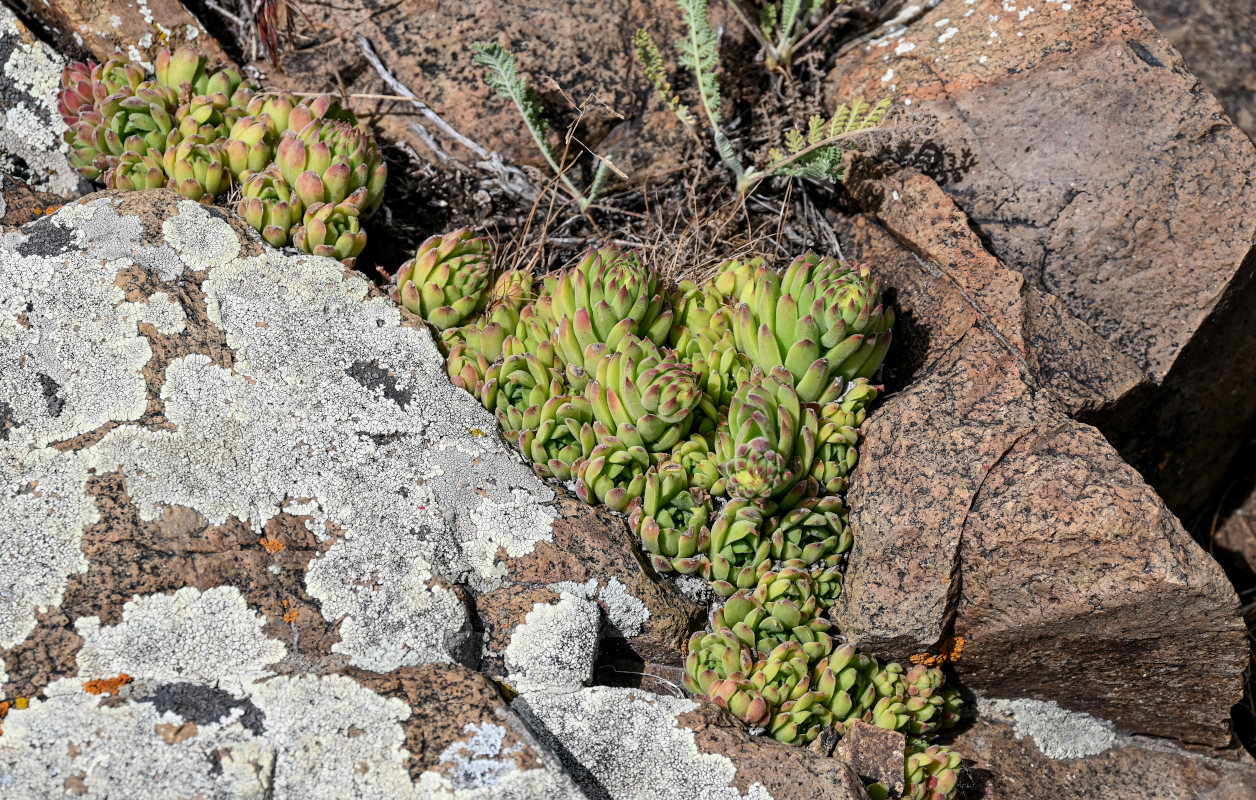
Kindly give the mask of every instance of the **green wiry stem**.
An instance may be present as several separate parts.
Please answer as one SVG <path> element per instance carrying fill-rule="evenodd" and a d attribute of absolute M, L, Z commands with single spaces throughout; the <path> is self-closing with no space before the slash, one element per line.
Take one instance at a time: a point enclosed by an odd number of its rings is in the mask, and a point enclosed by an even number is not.
<path fill-rule="evenodd" d="M 745 169 L 736 155 L 731 142 L 720 127 L 722 100 L 716 74 L 718 63 L 718 53 L 714 35 L 707 19 L 707 0 L 677 0 L 688 29 L 688 37 L 677 44 L 681 54 L 682 63 L 693 70 L 698 83 L 701 105 L 710 124 L 718 155 L 740 182 L 745 174 Z"/>

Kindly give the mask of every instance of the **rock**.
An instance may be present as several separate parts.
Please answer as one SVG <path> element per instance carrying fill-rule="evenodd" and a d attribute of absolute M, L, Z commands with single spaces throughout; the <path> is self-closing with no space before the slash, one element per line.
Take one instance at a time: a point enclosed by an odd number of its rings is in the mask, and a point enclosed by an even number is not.
<path fill-rule="evenodd" d="M 36 219 L 53 210 L 61 205 L 61 199 L 45 192 L 36 191 L 23 181 L 8 174 L 0 173 L 0 227 L 16 227 Z"/>
<path fill-rule="evenodd" d="M 161 192 L 95 194 L 0 236 L 0 593 L 0 697 L 30 697 L 29 707 L 9 710 L 0 739 L 0 782 L 28 798 L 84 783 L 103 796 L 132 785 L 135 760 L 154 765 L 153 796 L 317 798 L 355 796 L 580 797 L 560 761 L 535 740 L 478 667 L 485 646 L 477 619 L 499 620 L 487 639 L 505 642 L 502 662 L 520 688 L 535 694 L 583 691 L 604 634 L 648 653 L 689 624 L 689 602 L 654 582 L 627 549 L 622 523 L 556 496 L 497 435 L 493 419 L 471 396 L 451 386 L 427 328 L 333 259 L 290 256 L 271 249 L 234 216 Z M 735 767 L 715 754 L 707 762 L 712 791 L 728 785 Z M 565 573 L 569 555 L 535 548 L 552 541 L 573 549 L 582 567 Z M 534 602 L 522 612 L 507 600 L 536 589 Z M 604 746 L 617 748 L 622 726 Z M 597 558 L 578 547 L 608 549 Z"/>
<path fill-rule="evenodd" d="M 1256 492 L 1253 492 L 1235 509 L 1230 514 L 1223 524 L 1218 527 L 1212 537 L 1213 546 L 1230 554 L 1251 573 L 1256 574 Z"/>
<path fill-rule="evenodd" d="M 1130 730 L 1219 746 L 1229 741 L 1229 707 L 1240 698 L 1247 654 L 1236 596 L 1218 566 L 1195 543 L 1152 491 L 1093 429 L 1070 419 L 1026 379 L 1020 360 L 982 326 L 976 326 L 933 363 L 925 374 L 869 417 L 849 498 L 854 544 L 842 594 L 832 612 L 838 628 L 861 647 L 897 660 L 938 647 L 948 634 L 963 640 L 962 659 L 954 665 L 963 686 L 1057 700 L 1069 708 L 1095 712 Z"/>
<path fill-rule="evenodd" d="M 124 0 L 94 0 L 90 3 L 80 3 L 69 0 L 50 0 L 29 5 L 29 13 L 37 17 L 60 52 L 102 61 L 120 51 L 151 70 L 151 62 L 162 46 L 172 49 L 186 44 L 193 46 L 213 63 L 230 61 L 218 41 L 194 15 L 178 0 L 140 0 L 137 4 Z"/>
<path fill-rule="evenodd" d="M 901 795 L 904 785 L 905 736 L 900 732 L 886 730 L 856 719 L 849 727 L 847 733 L 838 741 L 835 756 L 849 766 L 865 781 L 882 784 L 897 796 Z"/>
<path fill-rule="evenodd" d="M 1229 392 L 1228 380 L 1244 385 L 1256 379 L 1256 336 L 1244 310 L 1252 303 L 1252 244 L 1256 227 L 1256 149 L 1182 64 L 1182 59 L 1129 0 L 1067 4 L 945 0 L 934 5 L 913 4 L 897 21 L 850 45 L 825 84 L 831 104 L 853 97 L 892 96 L 904 114 L 935 121 L 929 136 L 905 135 L 880 155 L 887 164 L 916 167 L 935 179 L 971 221 L 993 255 L 1111 344 L 1128 361 L 1105 388 L 1086 387 L 1089 393 L 1108 400 L 1105 406 L 1084 405 L 1082 419 L 1095 423 L 1180 515 L 1192 513 L 1214 490 L 1256 410 L 1256 394 Z M 1140 390 L 1128 367 L 1143 372 L 1151 385 Z M 1224 371 L 1227 383 L 1212 379 Z"/>
<path fill-rule="evenodd" d="M 0 171 L 24 181 L 35 191 L 53 194 L 66 199 L 86 186 L 70 164 L 60 138 L 66 127 L 57 110 L 57 97 L 63 60 L 50 48 L 36 38 L 7 7 L 0 7 Z M 7 212 L 0 208 L 0 219 L 6 224 L 17 224 L 7 220 Z M 9 188 L 3 190 L 7 205 Z"/>
<path fill-rule="evenodd" d="M 956 735 L 951 746 L 965 756 L 966 774 L 961 784 L 968 783 L 971 795 L 994 800 L 1086 800 L 1097 797 L 1114 800 L 1174 800 L 1187 797 L 1214 800 L 1249 800 L 1256 796 L 1256 762 L 1241 750 L 1214 757 L 1182 749 L 1159 739 L 1114 734 L 1110 725 L 1085 715 L 1064 712 L 1052 704 L 1029 700 L 982 700 L 980 718 Z"/>
<path fill-rule="evenodd" d="M 1247 0 L 1198 0 L 1188 3 L 1177 0 L 1137 0 L 1138 5 L 1153 23 L 1173 44 L 1191 70 L 1217 98 L 1231 119 L 1250 136 L 1256 137 L 1256 49 L 1247 33 L 1256 28 L 1256 9 Z"/>

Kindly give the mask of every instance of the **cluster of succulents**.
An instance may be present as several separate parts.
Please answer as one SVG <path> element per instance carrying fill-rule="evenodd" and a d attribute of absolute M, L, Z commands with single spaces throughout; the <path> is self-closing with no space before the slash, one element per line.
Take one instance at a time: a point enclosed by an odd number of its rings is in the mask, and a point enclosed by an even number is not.
<path fill-rule="evenodd" d="M 334 257 L 351 267 L 365 245 L 366 235 L 359 224 L 379 209 L 388 172 L 370 133 L 329 94 L 302 99 L 285 92 L 267 92 L 232 67 L 211 68 L 192 47 L 159 51 L 153 76 L 121 53 L 100 64 L 72 62 L 63 69 L 59 104 L 72 163 L 84 177 L 123 192 L 167 187 L 190 199 L 210 204 L 238 196 L 235 210 L 274 247 L 293 244 L 303 252 Z"/>
<path fill-rule="evenodd" d="M 780 741 L 804 745 L 829 728 L 841 735 L 854 719 L 906 733 L 913 745 L 904 773 L 912 797 L 947 798 L 954 786 L 959 757 L 927 744 L 927 738 L 958 719 L 960 699 L 936 667 L 882 664 L 841 641 L 825 614 L 841 593 L 845 558 L 852 544 L 842 492 L 857 460 L 858 429 L 878 391 L 870 382 L 889 347 L 893 317 L 869 269 L 806 253 L 780 273 L 758 260 L 725 262 L 707 282 L 683 282 L 669 293 L 638 252 L 610 247 L 591 250 L 575 265 L 539 280 L 514 270 L 494 278 L 490 242 L 467 229 L 428 239 L 394 277 L 393 297 L 439 330 L 450 380 L 478 398 L 543 476 L 573 482 L 580 498 L 624 514 L 657 572 L 703 577 L 723 602 L 688 643 L 684 686 Z"/>

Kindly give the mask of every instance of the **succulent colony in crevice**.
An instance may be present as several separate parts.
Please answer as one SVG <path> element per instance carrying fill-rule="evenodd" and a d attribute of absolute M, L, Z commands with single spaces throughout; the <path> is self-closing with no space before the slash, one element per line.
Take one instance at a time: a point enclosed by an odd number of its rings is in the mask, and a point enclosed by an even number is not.
<path fill-rule="evenodd" d="M 841 592 L 843 567 L 851 542 L 842 495 L 856 459 L 857 431 L 878 391 L 870 382 L 889 346 L 893 316 L 868 268 L 806 253 L 780 272 L 760 260 L 728 261 L 705 283 L 683 282 L 669 293 L 638 252 L 608 247 L 590 251 L 574 266 L 536 280 L 527 272 L 507 271 L 494 281 L 490 242 L 467 229 L 428 239 L 394 277 L 393 297 L 440 331 L 451 382 L 477 397 L 543 476 L 573 482 L 581 499 L 624 513 L 657 572 L 700 576 L 724 599 L 705 630 L 688 641 L 684 688 L 722 706 L 749 725 L 785 742 L 804 746 L 830 727 L 840 736 L 856 718 L 908 735 L 907 797 L 949 798 L 959 775 L 959 756 L 927 739 L 958 719 L 960 699 L 936 666 L 883 664 L 838 639 L 824 614 Z"/>
<path fill-rule="evenodd" d="M 72 62 L 63 69 L 58 108 L 68 128 L 64 135 L 73 165 L 84 177 L 121 191 L 168 187 L 185 197 L 208 204 L 239 197 L 234 209 L 268 242 L 278 248 L 291 243 L 306 253 L 331 256 L 352 267 L 367 239 L 359 223 L 373 215 L 381 203 L 387 172 L 371 134 L 330 94 L 301 99 L 284 92 L 266 92 L 231 66 L 212 70 L 194 49 L 186 46 L 172 53 L 163 48 L 156 59 L 154 77 L 120 53 L 101 64 Z"/>

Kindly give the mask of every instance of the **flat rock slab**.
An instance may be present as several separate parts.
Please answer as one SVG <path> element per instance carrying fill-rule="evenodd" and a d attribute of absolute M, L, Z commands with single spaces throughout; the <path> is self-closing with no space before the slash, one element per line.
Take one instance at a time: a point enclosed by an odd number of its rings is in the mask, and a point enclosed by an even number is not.
<path fill-rule="evenodd" d="M 833 104 L 852 97 L 892 97 L 901 112 L 935 122 L 928 138 L 907 137 L 883 156 L 901 166 L 914 166 L 932 176 L 955 201 L 1003 264 L 1023 275 L 1028 285 L 1053 297 L 1145 374 L 1156 391 L 1131 391 L 1126 369 L 1117 373 L 1111 387 L 1096 394 L 1122 401 L 1084 417 L 1098 425 L 1180 514 L 1198 508 L 1214 489 L 1256 409 L 1256 395 L 1228 392 L 1227 381 L 1246 385 L 1256 380 L 1256 334 L 1248 322 L 1256 260 L 1250 256 L 1256 229 L 1256 148 L 1186 67 L 1172 46 L 1129 0 L 1077 3 L 944 0 L 936 4 L 912 4 L 897 20 L 847 48 L 825 85 Z"/>
<path fill-rule="evenodd" d="M 600 647 L 607 639 L 643 659 L 671 656 L 699 616 L 693 603 L 647 574 L 621 521 L 555 495 L 497 435 L 493 419 L 472 397 L 450 385 L 428 329 L 334 259 L 289 256 L 265 246 L 240 220 L 165 192 L 93 195 L 0 236 L 0 594 L 0 697 L 29 699 L 0 719 L 0 784 L 27 798 L 67 792 L 103 799 L 135 786 L 135 763 L 152 766 L 144 797 L 585 798 L 585 772 L 605 771 L 612 798 L 666 792 L 662 777 L 636 767 L 642 724 L 691 752 L 704 769 L 685 778 L 695 793 L 727 799 L 804 797 L 763 771 L 782 756 L 712 708 L 701 725 L 680 718 L 704 706 L 641 692 L 621 696 L 657 711 L 592 730 L 562 715 L 563 699 L 586 693 Z M 804 787 L 837 798 L 862 798 L 857 778 L 843 766 L 796 751 L 818 782 Z M 507 703 L 518 692 L 525 699 L 566 735 L 544 738 Z M 701 738 L 712 724 L 735 727 L 741 738 Z"/>
<path fill-rule="evenodd" d="M 969 787 L 969 795 L 994 800 L 1089 800 L 1100 797 L 1110 800 L 1178 800 L 1182 798 L 1205 798 L 1209 800 L 1251 800 L 1256 797 L 1256 762 L 1240 749 L 1216 757 L 1188 751 L 1159 739 L 1115 734 L 1109 725 L 1086 715 L 1066 712 L 1053 704 L 1029 700 L 990 700 L 980 700 L 981 717 L 956 735 L 951 746 L 965 755 L 966 774 L 961 785 Z"/>

